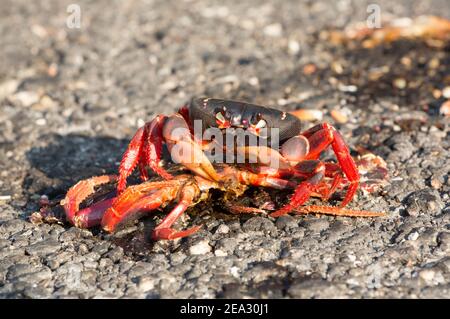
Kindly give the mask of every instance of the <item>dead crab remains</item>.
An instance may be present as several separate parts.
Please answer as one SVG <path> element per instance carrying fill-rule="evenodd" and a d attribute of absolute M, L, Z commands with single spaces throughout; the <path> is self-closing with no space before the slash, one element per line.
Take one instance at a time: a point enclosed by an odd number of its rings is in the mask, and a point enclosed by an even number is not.
<path fill-rule="evenodd" d="M 273 211 L 269 216 L 276 217 L 292 212 L 298 214 L 312 213 L 359 217 L 383 216 L 385 213 L 343 208 L 354 198 L 358 188 L 369 192 L 385 181 L 387 174 L 385 162 L 373 154 L 363 156 L 354 161 L 341 135 L 333 126 L 323 123 L 302 132 L 303 122 L 292 114 L 269 108 L 241 102 L 207 98 L 193 99 L 175 114 L 169 116 L 159 115 L 138 130 L 130 142 L 120 164 L 118 175 L 108 175 L 93 177 L 79 182 L 70 188 L 61 203 L 68 221 L 77 227 L 87 228 L 99 225 L 107 232 L 113 232 L 131 220 L 135 220 L 145 214 L 171 205 L 171 210 L 153 231 L 152 236 L 154 240 L 179 238 L 188 236 L 200 230 L 200 225 L 181 231 L 171 228 L 176 220 L 190 207 L 209 198 L 211 189 L 222 191 L 224 198 L 238 198 L 250 187 L 260 187 L 278 189 L 292 189 L 292 196 L 286 205 Z M 312 205 L 304 205 L 312 196 L 327 200 L 335 193 L 346 188 L 346 193 L 340 207 Z M 270 141 L 276 129 L 279 146 L 246 143 L 235 143 L 236 131 L 240 130 L 259 141 Z M 161 158 L 165 144 L 173 161 L 182 165 L 184 172 L 172 174 L 162 165 Z M 115 189 L 84 209 L 80 207 L 86 199 L 95 195 L 99 187 L 106 184 L 114 185 Z M 266 211 L 260 208 L 229 204 L 233 213 L 261 213 Z M 200 129 L 202 133 L 211 128 L 216 130 L 213 138 L 207 139 L 194 133 L 196 120 L 200 120 Z M 138 166 L 142 183 L 127 187 L 127 179 Z M 331 147 L 338 162 L 320 160 L 321 154 Z M 47 203 L 32 219 L 41 219 L 52 212 Z M 207 152 L 227 158 L 226 163 L 212 163 Z M 148 167 L 160 177 L 158 181 L 149 181 Z M 233 144 L 227 143 L 224 147 L 222 137 L 232 135 Z M 243 158 L 244 162 L 238 162 L 236 158 Z"/>

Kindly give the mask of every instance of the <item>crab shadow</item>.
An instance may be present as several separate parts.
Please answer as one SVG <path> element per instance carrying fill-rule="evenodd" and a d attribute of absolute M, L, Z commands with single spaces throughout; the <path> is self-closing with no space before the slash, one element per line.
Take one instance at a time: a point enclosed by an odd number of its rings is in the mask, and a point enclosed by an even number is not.
<path fill-rule="evenodd" d="M 67 135 L 51 135 L 43 137 L 49 141 L 47 145 L 43 147 L 33 147 L 26 154 L 27 159 L 31 167 L 22 185 L 24 190 L 27 195 L 38 194 L 40 195 L 45 194 L 51 198 L 65 193 L 67 189 L 79 180 L 98 175 L 116 173 L 121 157 L 127 146 L 129 140 L 125 139 L 118 139 L 106 136 L 93 137 L 77 134 L 71 134 Z"/>

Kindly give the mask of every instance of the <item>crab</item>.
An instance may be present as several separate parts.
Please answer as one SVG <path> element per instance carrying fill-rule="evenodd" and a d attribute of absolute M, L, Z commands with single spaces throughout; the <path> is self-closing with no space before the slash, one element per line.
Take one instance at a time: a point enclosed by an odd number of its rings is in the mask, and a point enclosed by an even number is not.
<path fill-rule="evenodd" d="M 105 231 L 113 232 L 131 219 L 136 219 L 143 214 L 176 203 L 172 210 L 154 230 L 152 236 L 154 240 L 186 237 L 198 231 L 201 225 L 182 231 L 173 230 L 172 225 L 188 208 L 209 197 L 210 190 L 215 189 L 223 191 L 226 197 L 239 197 L 251 186 L 293 190 L 293 194 L 287 204 L 271 213 L 271 217 L 278 217 L 291 212 L 302 214 L 311 212 L 336 215 L 369 217 L 385 215 L 381 212 L 357 211 L 344 208 L 354 197 L 360 183 L 360 173 L 341 134 L 329 123 L 321 123 L 303 132 L 303 122 L 292 114 L 275 109 L 242 102 L 208 98 L 194 98 L 176 113 L 169 116 L 159 115 L 139 129 L 132 138 L 119 166 L 119 174 L 100 176 L 81 181 L 70 188 L 62 203 L 68 220 L 77 227 L 87 228 L 100 224 Z M 347 191 L 340 207 L 326 206 L 303 206 L 312 195 L 327 201 L 336 191 L 346 187 Z M 103 199 L 81 210 L 80 204 L 95 192 L 98 187 L 108 183 L 117 185 L 116 190 Z M 174 175 L 163 166 L 161 160 L 164 144 L 172 160 L 191 172 Z M 142 183 L 127 187 L 127 179 L 138 166 Z M 212 150 L 217 155 L 231 159 L 232 163 L 213 163 L 207 153 Z M 320 160 L 321 153 L 331 147 L 338 163 Z M 246 140 L 240 144 L 235 139 L 239 130 L 253 138 L 256 144 L 250 143 Z M 236 206 L 232 211 L 246 213 L 259 213 L 260 209 Z M 148 167 L 161 178 L 157 181 L 149 181 Z M 221 137 L 232 135 L 231 144 L 223 145 Z M 205 132 L 209 129 L 215 129 L 213 138 L 205 139 Z M 267 145 L 276 138 L 279 143 Z M 243 162 L 235 163 L 239 157 Z"/>

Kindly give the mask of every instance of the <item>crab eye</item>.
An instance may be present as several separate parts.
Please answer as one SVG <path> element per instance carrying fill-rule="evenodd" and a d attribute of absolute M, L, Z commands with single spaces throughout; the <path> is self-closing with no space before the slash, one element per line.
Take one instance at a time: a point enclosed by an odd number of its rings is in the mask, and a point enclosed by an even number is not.
<path fill-rule="evenodd" d="M 265 120 L 261 119 L 262 120 L 259 120 L 255 127 L 255 128 L 260 129 L 266 127 L 267 123 Z"/>

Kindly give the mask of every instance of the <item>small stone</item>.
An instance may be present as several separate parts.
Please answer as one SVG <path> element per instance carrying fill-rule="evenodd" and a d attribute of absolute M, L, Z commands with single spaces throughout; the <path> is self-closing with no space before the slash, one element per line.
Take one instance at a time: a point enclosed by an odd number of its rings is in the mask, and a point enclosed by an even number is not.
<path fill-rule="evenodd" d="M 116 247 L 114 248 L 106 254 L 106 257 L 111 259 L 114 263 L 119 262 L 123 255 L 123 248 L 119 247 Z"/>
<path fill-rule="evenodd" d="M 243 229 L 246 231 L 255 231 L 272 232 L 276 232 L 276 228 L 273 223 L 273 222 L 268 219 L 268 218 L 261 217 L 257 216 L 259 217 L 253 217 L 246 221 L 243 225 Z"/>
<path fill-rule="evenodd" d="M 228 253 L 226 251 L 219 249 L 218 249 L 214 251 L 215 256 L 220 257 L 228 256 Z"/>
<path fill-rule="evenodd" d="M 237 278 L 240 278 L 239 272 L 239 268 L 235 266 L 234 266 L 230 268 L 230 271 L 231 275 Z"/>
<path fill-rule="evenodd" d="M 48 123 L 47 122 L 45 118 L 40 118 L 36 120 L 35 123 L 39 126 L 44 126 Z"/>
<path fill-rule="evenodd" d="M 316 72 L 317 70 L 317 68 L 315 64 L 311 63 L 304 65 L 303 68 L 303 74 L 308 75 L 310 75 Z"/>
<path fill-rule="evenodd" d="M 344 70 L 344 69 L 341 63 L 336 61 L 333 61 L 331 65 L 331 69 L 337 74 L 342 74 Z"/>
<path fill-rule="evenodd" d="M 216 245 L 216 249 L 221 249 L 219 250 L 225 251 L 231 253 L 233 252 L 237 244 L 237 242 L 235 239 L 229 238 L 224 238 L 220 240 L 219 240 Z"/>
<path fill-rule="evenodd" d="M 0 84 L 0 101 L 12 94 L 16 91 L 19 86 L 20 82 L 16 80 L 7 80 L 1 83 Z"/>
<path fill-rule="evenodd" d="M 404 202 L 406 207 L 406 212 L 411 216 L 416 216 L 420 213 L 435 215 L 440 213 L 444 206 L 439 194 L 437 191 L 430 189 L 423 189 L 412 193 L 407 196 Z"/>
<path fill-rule="evenodd" d="M 399 88 L 397 89 L 402 89 L 406 88 L 407 84 L 407 81 L 403 78 L 396 78 L 393 82 L 394 87 Z"/>
<path fill-rule="evenodd" d="M 32 245 L 28 246 L 25 250 L 27 254 L 31 255 L 44 256 L 57 252 L 61 247 L 59 242 L 54 240 L 45 240 L 47 241 L 42 241 Z"/>
<path fill-rule="evenodd" d="M 438 176 L 433 175 L 430 181 L 431 186 L 435 189 L 438 189 L 442 187 L 442 183 L 440 179 L 442 179 Z"/>
<path fill-rule="evenodd" d="M 447 99 L 450 99 L 450 86 L 445 86 L 447 87 L 443 88 L 442 92 L 442 96 Z"/>
<path fill-rule="evenodd" d="M 413 241 L 417 240 L 419 236 L 419 233 L 417 232 L 413 232 L 409 234 L 407 238 L 408 240 Z"/>
<path fill-rule="evenodd" d="M 40 98 L 39 94 L 37 92 L 29 91 L 22 91 L 17 93 L 13 96 L 13 100 L 18 102 L 22 104 L 22 106 L 27 107 L 38 102 Z"/>
<path fill-rule="evenodd" d="M 259 84 L 259 79 L 256 77 L 250 77 L 248 81 L 248 83 L 252 86 L 258 86 Z"/>
<path fill-rule="evenodd" d="M 289 40 L 288 45 L 288 50 L 289 54 L 294 55 L 298 54 L 300 50 L 300 45 L 298 41 L 294 40 Z"/>
<path fill-rule="evenodd" d="M 7 201 L 11 200 L 12 196 L 11 198 L 11 195 L 0 195 L 0 201 Z"/>
<path fill-rule="evenodd" d="M 450 115 L 450 100 L 445 101 L 441 106 L 440 109 L 440 114 L 445 115 L 443 116 L 449 117 Z"/>
<path fill-rule="evenodd" d="M 2 232 L 6 232 L 15 233 L 20 231 L 24 229 L 25 225 L 24 224 L 25 222 L 21 220 L 17 219 L 12 219 L 14 220 L 9 220 L 0 225 L 0 229 Z"/>
<path fill-rule="evenodd" d="M 144 292 L 149 291 L 154 289 L 155 283 L 155 278 L 151 277 L 139 277 L 138 281 L 137 286 L 138 289 Z"/>
<path fill-rule="evenodd" d="M 300 224 L 309 230 L 315 233 L 320 233 L 320 232 L 329 228 L 329 223 L 326 219 L 322 218 L 316 218 L 318 219 L 313 219 L 305 221 L 304 221 Z"/>
<path fill-rule="evenodd" d="M 206 239 L 198 242 L 189 248 L 189 253 L 192 255 L 202 255 L 207 253 L 211 251 L 211 247 Z"/>
<path fill-rule="evenodd" d="M 407 56 L 403 56 L 405 57 L 402 57 L 400 61 L 401 61 L 401 62 L 404 66 L 409 67 L 411 66 L 412 62 L 411 58 Z"/>
<path fill-rule="evenodd" d="M 51 291 L 47 288 L 41 287 L 31 287 L 29 288 L 28 288 L 23 291 L 23 295 L 28 298 L 35 299 L 47 299 L 51 295 Z"/>
<path fill-rule="evenodd" d="M 437 241 L 441 250 L 446 251 L 450 251 L 450 233 L 446 232 L 441 232 L 437 237 Z"/>
<path fill-rule="evenodd" d="M 428 282 L 432 281 L 435 276 L 435 271 L 431 269 L 425 269 L 420 271 L 419 276 L 420 278 Z"/>
<path fill-rule="evenodd" d="M 440 64 L 440 60 L 437 58 L 432 58 L 429 62 L 428 64 L 429 68 L 433 69 L 437 69 L 438 68 Z"/>
<path fill-rule="evenodd" d="M 276 220 L 275 224 L 278 229 L 286 229 L 293 228 L 298 226 L 297 221 L 293 216 L 287 215 L 283 215 L 285 216 L 281 216 Z"/>
<path fill-rule="evenodd" d="M 171 91 L 175 90 L 178 86 L 178 84 L 177 82 L 173 80 L 168 80 L 170 81 L 164 82 L 164 83 L 160 85 L 160 88 L 165 91 Z"/>
<path fill-rule="evenodd" d="M 225 234 L 229 233 L 230 229 L 229 228 L 226 224 L 222 224 L 218 226 L 215 233 L 218 234 Z"/>
<path fill-rule="evenodd" d="M 357 86 L 353 85 L 349 85 L 339 84 L 338 89 L 343 92 L 353 93 L 357 92 L 358 88 Z"/>
<path fill-rule="evenodd" d="M 36 271 L 35 267 L 29 264 L 24 264 L 21 263 L 13 265 L 8 269 L 7 278 L 9 279 L 13 279 L 27 274 L 32 273 Z"/>
<path fill-rule="evenodd" d="M 280 37 L 282 34 L 283 28 L 282 30 L 282 25 L 278 23 L 274 23 L 266 26 L 263 31 L 265 35 L 273 37 Z"/>
<path fill-rule="evenodd" d="M 58 65 L 55 63 L 51 63 L 48 68 L 47 70 L 47 74 L 51 77 L 55 77 L 58 73 L 59 69 Z"/>

